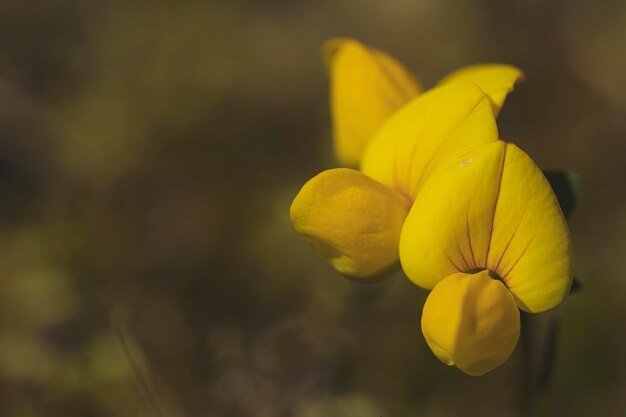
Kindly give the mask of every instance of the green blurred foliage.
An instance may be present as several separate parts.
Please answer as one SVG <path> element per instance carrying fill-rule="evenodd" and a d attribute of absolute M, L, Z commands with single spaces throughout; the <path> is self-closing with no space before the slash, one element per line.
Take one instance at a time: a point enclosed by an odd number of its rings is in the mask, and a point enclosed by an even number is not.
<path fill-rule="evenodd" d="M 586 287 L 555 311 L 533 318 L 533 331 L 540 342 L 550 316 L 562 321 L 551 388 L 544 398 L 544 411 L 551 416 L 626 415 L 625 305 L 626 277 L 626 54 L 626 8 L 621 0 L 545 2 L 534 0 L 460 2 L 451 0 L 327 1 L 264 2 L 31 0 L 0 3 L 0 286 L 0 416 L 154 416 L 140 379 L 145 377 L 167 416 L 458 416 L 519 416 L 522 373 L 519 349 L 505 365 L 480 379 L 470 378 L 440 364 L 426 347 L 418 326 L 425 293 L 399 274 L 380 284 L 360 285 L 342 279 L 291 230 L 287 209 L 300 184 L 332 164 L 326 78 L 318 47 L 330 36 L 353 36 L 398 56 L 429 86 L 448 70 L 470 63 L 499 60 L 523 67 L 528 78 L 509 99 L 498 121 L 502 137 L 520 144 L 545 169 L 568 169 L 580 175 L 580 204 L 570 221 L 576 256 L 576 272 Z M 133 348 L 125 351 L 115 330 L 116 326 L 131 336 Z"/>

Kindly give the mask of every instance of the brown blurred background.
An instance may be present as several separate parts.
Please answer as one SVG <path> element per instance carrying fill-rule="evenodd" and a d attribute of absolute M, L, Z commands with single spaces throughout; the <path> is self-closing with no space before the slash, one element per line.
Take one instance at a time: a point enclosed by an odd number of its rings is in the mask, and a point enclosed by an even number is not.
<path fill-rule="evenodd" d="M 320 57 L 320 43 L 332 36 L 352 36 L 397 56 L 429 87 L 451 69 L 470 63 L 496 61 L 511 63 L 524 69 L 528 78 L 509 99 L 499 119 L 501 136 L 523 147 L 544 168 L 569 168 L 581 176 L 581 203 L 571 222 L 577 270 L 586 287 L 553 312 L 533 318 L 537 358 L 546 321 L 561 319 L 552 380 L 537 409 L 551 416 L 626 416 L 626 190 L 626 4 L 621 1 L 386 0 L 294 1 L 23 1 L 2 1 L 0 11 L 0 416 L 153 416 L 156 402 L 166 416 L 342 417 L 411 416 L 518 416 L 524 407 L 521 346 L 504 366 L 481 378 L 471 378 L 439 363 L 428 349 L 418 327 L 425 293 L 399 274 L 380 284 L 361 285 L 341 279 L 290 227 L 287 208 L 300 186 L 314 174 L 332 165 L 326 76 Z M 142 379 L 154 393 L 155 400 L 142 389 Z"/>

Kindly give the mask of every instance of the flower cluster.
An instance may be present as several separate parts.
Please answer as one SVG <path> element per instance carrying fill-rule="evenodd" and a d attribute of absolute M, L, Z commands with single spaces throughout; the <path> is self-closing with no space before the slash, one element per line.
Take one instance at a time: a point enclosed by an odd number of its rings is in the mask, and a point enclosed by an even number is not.
<path fill-rule="evenodd" d="M 568 294 L 572 281 L 572 248 L 566 221 L 548 181 L 533 161 L 517 146 L 500 140 L 495 119 L 509 92 L 523 77 L 521 70 L 508 65 L 494 64 L 465 67 L 446 76 L 433 88 L 426 92 L 399 62 L 387 54 L 350 39 L 332 39 L 324 47 L 331 80 L 331 104 L 336 158 L 343 167 L 324 171 L 307 182 L 294 199 L 290 212 L 293 225 L 340 273 L 355 280 L 370 281 L 386 276 L 399 263 L 411 282 L 431 291 L 423 308 L 421 328 L 428 345 L 440 360 L 470 375 L 481 375 L 499 366 L 510 356 L 520 335 L 520 310 L 536 314 L 556 307 Z"/>

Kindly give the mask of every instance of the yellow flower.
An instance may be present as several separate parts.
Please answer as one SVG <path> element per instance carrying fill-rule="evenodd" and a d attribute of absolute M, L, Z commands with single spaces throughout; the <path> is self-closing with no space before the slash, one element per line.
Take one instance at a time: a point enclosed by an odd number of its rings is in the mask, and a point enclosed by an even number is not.
<path fill-rule="evenodd" d="M 417 84 L 397 61 L 385 54 L 348 39 L 338 39 L 327 42 L 325 49 L 331 74 L 331 105 L 336 134 L 335 139 L 338 160 L 342 163 L 351 160 L 361 164 L 361 171 L 342 169 L 328 170 L 315 177 L 304 186 L 292 204 L 291 217 L 295 229 L 306 237 L 312 244 L 341 274 L 363 280 L 376 279 L 399 263 L 398 248 L 402 226 L 418 190 L 431 171 L 449 155 L 460 155 L 481 143 L 499 140 L 494 116 L 504 101 L 505 95 L 522 76 L 520 71 L 508 65 L 485 65 L 468 67 L 455 72 L 445 78 L 442 85 L 411 100 L 396 111 L 398 103 L 417 93 Z M 481 82 L 486 91 L 466 80 Z M 361 132 L 355 136 L 345 136 L 350 133 Z"/>
<path fill-rule="evenodd" d="M 507 95 L 523 73 L 508 65 L 482 65 L 463 68 L 444 78 L 436 87 L 420 95 L 417 84 L 400 64 L 387 55 L 350 40 L 334 40 L 327 47 L 331 72 L 331 101 L 338 161 L 349 165 L 358 162 L 361 171 L 344 168 L 326 170 L 306 183 L 294 200 L 290 212 L 293 225 L 341 274 L 363 281 L 377 279 L 399 262 L 409 279 L 423 288 L 432 289 L 423 310 L 422 329 L 430 348 L 443 361 L 471 375 L 480 375 L 500 365 L 511 354 L 519 335 L 519 311 L 540 312 L 556 307 L 568 293 L 572 278 L 572 254 L 567 225 L 549 183 L 531 159 L 516 146 L 499 140 L 495 119 Z"/>
<path fill-rule="evenodd" d="M 568 294 L 572 280 L 572 251 L 567 225 L 552 189 L 540 170 L 527 155 L 514 145 L 498 141 L 479 146 L 474 150 L 447 162 L 424 186 L 404 223 L 400 243 L 400 257 L 404 271 L 413 282 L 424 288 L 434 288 L 423 308 L 422 331 L 433 352 L 444 362 L 457 367 L 469 375 L 480 375 L 500 365 L 511 353 L 519 335 L 519 317 L 515 305 L 526 312 L 537 313 L 556 307 Z M 461 291 L 451 282 L 463 282 Z"/>

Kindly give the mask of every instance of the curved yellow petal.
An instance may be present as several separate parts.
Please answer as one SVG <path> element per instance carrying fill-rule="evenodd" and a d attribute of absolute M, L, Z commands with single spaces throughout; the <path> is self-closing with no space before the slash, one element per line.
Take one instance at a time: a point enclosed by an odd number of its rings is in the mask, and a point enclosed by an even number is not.
<path fill-rule="evenodd" d="M 479 64 L 464 67 L 450 73 L 439 82 L 439 85 L 449 84 L 460 81 L 468 81 L 476 84 L 491 98 L 492 102 L 494 115 L 497 116 L 506 99 L 508 93 L 512 92 L 516 83 L 524 79 L 524 75 L 522 71 L 514 66 L 503 64 Z"/>
<path fill-rule="evenodd" d="M 511 294 L 501 282 L 492 278 L 484 271 L 473 275 L 458 273 L 448 276 L 438 284 L 429 295 L 424 305 L 421 324 L 423 334 L 431 350 L 444 363 L 455 366 L 468 375 L 477 376 L 493 370 L 504 362 L 511 354 L 518 340 L 520 332 L 520 324 L 519 311 Z"/>
<path fill-rule="evenodd" d="M 400 256 L 402 267 L 409 278 L 420 287 L 431 288 L 450 273 L 487 269 L 499 275 L 513 294 L 520 308 L 529 312 L 541 312 L 557 306 L 568 293 L 572 279 L 572 249 L 567 225 L 556 198 L 542 172 L 527 155 L 514 145 L 499 141 L 481 146 L 464 156 L 449 162 L 432 175 L 414 203 L 403 227 L 400 243 Z"/>
<path fill-rule="evenodd" d="M 330 71 L 330 101 L 333 126 L 335 155 L 341 165 L 349 167 L 357 167 L 367 143 L 385 120 L 398 109 L 420 93 L 421 89 L 419 84 L 400 62 L 385 53 L 366 46 L 355 40 L 349 39 L 334 39 L 324 43 L 324 54 Z"/>
<path fill-rule="evenodd" d="M 398 263 L 398 244 L 402 225 L 408 212 L 409 204 L 408 200 L 398 193 L 354 170 L 343 168 L 324 171 L 306 183 L 295 198 L 290 209 L 291 222 L 296 230 L 307 238 L 316 250 L 329 260 L 336 270 L 347 276 L 365 280 L 381 273 Z"/>
<path fill-rule="evenodd" d="M 409 278 L 417 285 L 427 289 L 432 288 L 445 277 L 456 272 L 465 272 L 486 268 L 494 210 L 498 194 L 498 188 L 505 150 L 505 142 L 497 141 L 482 146 L 458 158 L 451 160 L 429 179 L 414 203 L 406 220 L 402 231 L 400 243 L 400 256 L 402 267 Z"/>
<path fill-rule="evenodd" d="M 498 200 L 493 221 L 493 231 L 488 262 L 489 268 L 502 277 L 515 297 L 520 308 L 528 312 L 537 313 L 556 307 L 568 294 L 573 275 L 573 259 L 571 242 L 566 221 L 550 185 L 541 171 L 528 155 L 512 144 L 507 144 Z"/>
<path fill-rule="evenodd" d="M 372 178 L 414 199 L 430 174 L 446 161 L 464 154 L 481 144 L 498 140 L 498 133 L 489 98 L 473 83 L 455 83 L 431 90 L 421 95 L 393 115 L 381 128 L 369 144 L 364 153 L 361 168 L 362 172 Z"/>

